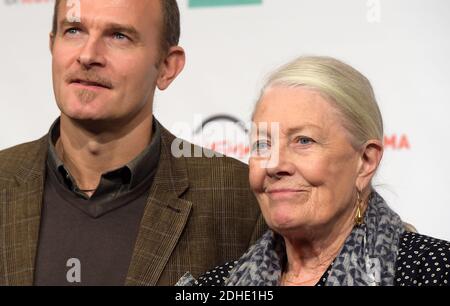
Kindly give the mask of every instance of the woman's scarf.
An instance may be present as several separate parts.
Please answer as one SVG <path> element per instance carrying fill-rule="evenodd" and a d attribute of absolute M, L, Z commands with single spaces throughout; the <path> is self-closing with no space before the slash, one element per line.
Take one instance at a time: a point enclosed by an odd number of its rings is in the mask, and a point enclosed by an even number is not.
<path fill-rule="evenodd" d="M 403 223 L 399 216 L 389 208 L 383 198 L 377 192 L 372 192 L 368 205 L 363 224 L 359 226 L 355 226 L 347 238 L 339 254 L 334 261 L 326 282 L 326 286 L 354 285 L 361 286 L 394 285 L 395 265 L 401 236 L 404 231 Z M 282 264 L 287 255 L 282 237 L 272 231 L 268 230 L 238 261 L 236 265 L 230 272 L 229 276 L 225 282 L 226 286 L 279 286 L 283 267 Z"/>

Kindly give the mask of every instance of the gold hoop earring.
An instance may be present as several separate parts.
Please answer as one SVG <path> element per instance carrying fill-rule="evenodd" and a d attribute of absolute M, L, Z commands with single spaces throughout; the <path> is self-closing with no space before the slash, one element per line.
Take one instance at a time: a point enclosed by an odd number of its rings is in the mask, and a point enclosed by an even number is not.
<path fill-rule="evenodd" d="M 364 219 L 362 215 L 362 204 L 361 193 L 358 189 L 357 191 L 357 202 L 356 204 L 357 208 L 354 220 L 355 224 L 358 226 L 362 225 L 364 221 Z"/>

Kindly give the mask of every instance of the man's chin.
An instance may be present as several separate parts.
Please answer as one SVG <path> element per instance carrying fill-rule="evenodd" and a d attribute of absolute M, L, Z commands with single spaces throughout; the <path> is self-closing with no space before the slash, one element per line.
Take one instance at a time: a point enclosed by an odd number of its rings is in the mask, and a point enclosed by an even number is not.
<path fill-rule="evenodd" d="M 119 126 L 116 119 L 104 116 L 84 115 L 83 116 L 79 115 L 80 116 L 68 116 L 71 122 L 79 127 L 94 134 L 98 134 L 103 133 L 106 131 L 110 132 L 114 130 Z"/>
<path fill-rule="evenodd" d="M 101 120 L 106 119 L 105 112 L 106 108 L 105 107 L 105 103 L 97 99 L 88 103 L 84 103 L 84 102 L 77 99 L 71 99 L 62 104 L 60 108 L 63 114 L 70 118 L 74 120 Z"/>
<path fill-rule="evenodd" d="M 115 120 L 106 114 L 97 110 L 93 109 L 87 109 L 70 109 L 62 110 L 62 115 L 71 121 L 75 123 L 83 126 L 96 124 L 99 125 L 103 125 L 109 122 L 114 122 Z"/>
<path fill-rule="evenodd" d="M 107 120 L 107 116 L 104 115 L 94 111 L 68 111 L 63 113 L 72 120 L 81 122 L 86 121 L 84 122 L 97 121 L 103 121 Z"/>

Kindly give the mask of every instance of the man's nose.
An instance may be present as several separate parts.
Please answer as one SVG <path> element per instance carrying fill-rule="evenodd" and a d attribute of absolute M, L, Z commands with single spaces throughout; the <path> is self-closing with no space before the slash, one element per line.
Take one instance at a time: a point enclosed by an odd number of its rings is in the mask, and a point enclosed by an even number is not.
<path fill-rule="evenodd" d="M 79 56 L 77 60 L 79 64 L 83 66 L 84 68 L 89 69 L 96 67 L 104 67 L 106 62 L 104 55 L 104 47 L 102 42 L 100 38 L 94 37 L 90 37 L 82 47 Z"/>

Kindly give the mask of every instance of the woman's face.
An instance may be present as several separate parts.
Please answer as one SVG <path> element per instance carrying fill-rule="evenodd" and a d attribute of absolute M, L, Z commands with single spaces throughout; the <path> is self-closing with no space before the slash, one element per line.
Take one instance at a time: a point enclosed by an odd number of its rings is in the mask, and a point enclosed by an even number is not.
<path fill-rule="evenodd" d="M 355 186 L 361 163 L 361 154 L 351 145 L 349 132 L 344 128 L 341 115 L 324 97 L 314 90 L 300 87 L 292 88 L 278 86 L 267 90 L 260 101 L 254 115 L 254 128 L 252 140 L 253 150 L 250 160 L 250 185 L 257 198 L 264 216 L 269 227 L 282 234 L 298 230 L 310 230 L 336 223 L 350 216 L 354 210 L 356 199 Z M 274 127 L 279 124 L 278 137 Z"/>

